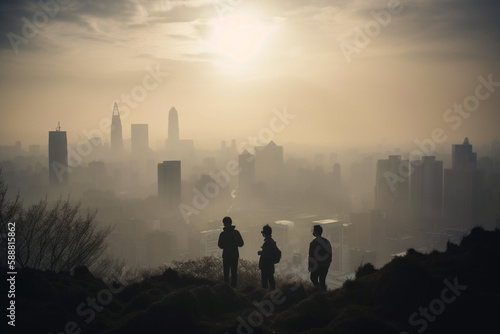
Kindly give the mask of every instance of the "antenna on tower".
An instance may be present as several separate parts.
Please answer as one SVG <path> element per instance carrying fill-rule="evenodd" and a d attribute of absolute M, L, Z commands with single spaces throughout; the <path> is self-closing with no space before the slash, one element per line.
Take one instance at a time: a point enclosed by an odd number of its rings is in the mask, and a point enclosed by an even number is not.
<path fill-rule="evenodd" d="M 115 115 L 115 111 L 117 112 L 118 116 L 120 115 L 117 104 L 115 101 L 113 111 L 113 115 Z"/>
<path fill-rule="evenodd" d="M 61 128 L 60 123 L 58 120 L 58 124 L 56 128 L 56 131 L 60 131 Z"/>

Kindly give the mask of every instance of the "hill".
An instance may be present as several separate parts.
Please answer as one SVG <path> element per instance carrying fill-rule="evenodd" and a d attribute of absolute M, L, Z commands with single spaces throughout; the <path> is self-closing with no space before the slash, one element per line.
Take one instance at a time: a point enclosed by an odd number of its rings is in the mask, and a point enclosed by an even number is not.
<path fill-rule="evenodd" d="M 117 283 L 107 284 L 96 278 L 84 267 L 77 268 L 73 274 L 48 272 L 27 269 L 18 272 L 16 280 L 16 333 L 154 333 L 158 332 L 179 333 L 416 333 L 464 333 L 489 332 L 498 327 L 497 317 L 500 310 L 500 230 L 490 231 L 476 228 L 457 245 L 449 244 L 446 251 L 423 254 L 410 248 L 406 256 L 396 258 L 378 270 L 368 264 L 358 269 L 355 279 L 347 281 L 341 288 L 325 292 L 294 281 L 283 282 L 273 293 L 251 285 L 237 289 L 213 280 L 198 278 L 169 269 L 158 275 L 152 275 L 139 282 L 124 286 Z"/>

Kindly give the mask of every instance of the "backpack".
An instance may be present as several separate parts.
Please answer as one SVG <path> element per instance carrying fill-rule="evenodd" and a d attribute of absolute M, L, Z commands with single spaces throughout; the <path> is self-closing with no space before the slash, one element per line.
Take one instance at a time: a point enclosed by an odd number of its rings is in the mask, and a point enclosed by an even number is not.
<path fill-rule="evenodd" d="M 275 264 L 279 263 L 282 256 L 281 250 L 277 247 L 276 242 L 275 242 L 272 256 L 272 260 L 274 264 Z"/>

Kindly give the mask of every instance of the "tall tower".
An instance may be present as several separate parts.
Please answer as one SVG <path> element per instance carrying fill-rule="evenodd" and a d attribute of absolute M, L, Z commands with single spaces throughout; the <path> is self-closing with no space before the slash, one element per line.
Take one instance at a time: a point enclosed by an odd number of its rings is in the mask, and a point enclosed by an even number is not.
<path fill-rule="evenodd" d="M 409 227 L 408 221 L 409 195 L 409 180 L 401 174 L 409 171 L 410 166 L 408 160 L 402 160 L 400 155 L 389 155 L 388 159 L 382 159 L 377 162 L 375 193 L 375 208 L 385 216 L 386 220 L 388 233 L 397 233 Z"/>
<path fill-rule="evenodd" d="M 472 146 L 469 142 L 468 137 L 466 137 L 462 145 L 458 144 L 452 144 L 452 169 L 468 170 L 472 170 L 477 168 L 477 158 L 476 153 L 472 153 Z"/>
<path fill-rule="evenodd" d="M 333 208 L 340 211 L 342 208 L 342 196 L 341 173 L 341 167 L 339 163 L 335 163 L 333 167 L 332 179 L 331 186 L 332 187 L 330 191 L 332 199 L 332 202 Z"/>
<path fill-rule="evenodd" d="M 60 124 L 59 122 L 56 131 L 49 131 L 49 180 L 51 185 L 63 184 L 67 183 L 68 179 L 68 160 L 67 139 L 66 132 L 61 130 Z"/>
<path fill-rule="evenodd" d="M 444 176 L 444 190 L 443 207 L 446 226 L 449 230 L 462 231 L 466 231 L 477 225 L 481 225 L 483 201 L 482 197 L 483 181 L 483 173 L 477 169 L 476 158 L 476 153 L 472 153 L 472 148 L 467 137 L 466 137 L 462 145 L 458 144 L 452 145 L 452 169 L 445 169 Z"/>
<path fill-rule="evenodd" d="M 252 193 L 252 189 L 254 185 L 255 179 L 255 157 L 246 150 L 239 155 L 238 159 L 240 172 L 238 176 L 239 183 L 238 188 L 238 192 L 243 196 L 247 196 Z"/>
<path fill-rule="evenodd" d="M 412 217 L 415 223 L 414 226 L 417 230 L 428 232 L 442 232 L 442 206 L 443 184 L 443 162 L 436 160 L 435 156 L 423 156 L 421 161 L 417 164 L 413 164 L 413 171 L 410 177 L 410 198 Z"/>
<path fill-rule="evenodd" d="M 265 146 L 255 146 L 255 178 L 258 183 L 260 181 L 265 182 L 267 190 L 278 190 L 281 182 L 280 177 L 283 172 L 283 146 L 278 146 L 272 141 Z"/>
<path fill-rule="evenodd" d="M 122 153 L 123 149 L 122 128 L 119 110 L 118 109 L 117 104 L 115 101 L 114 105 L 112 117 L 111 130 L 111 151 L 114 153 Z"/>
<path fill-rule="evenodd" d="M 181 200 L 181 161 L 164 161 L 158 164 L 158 198 L 164 201 L 168 209 L 169 208 L 175 208 L 180 204 Z"/>
<path fill-rule="evenodd" d="M 173 107 L 172 107 L 169 112 L 168 136 L 168 142 L 173 144 L 179 142 L 179 128 L 178 115 L 177 110 Z"/>

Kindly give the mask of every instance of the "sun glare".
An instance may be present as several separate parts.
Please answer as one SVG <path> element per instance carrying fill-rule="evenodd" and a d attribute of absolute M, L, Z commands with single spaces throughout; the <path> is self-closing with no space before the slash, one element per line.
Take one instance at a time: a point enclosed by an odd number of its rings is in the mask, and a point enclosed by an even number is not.
<path fill-rule="evenodd" d="M 208 44 L 211 50 L 227 58 L 235 63 L 244 63 L 255 57 L 274 28 L 271 25 L 263 23 L 251 15 L 246 14 L 236 13 L 217 20 L 214 24 L 214 32 L 210 39 Z"/>

